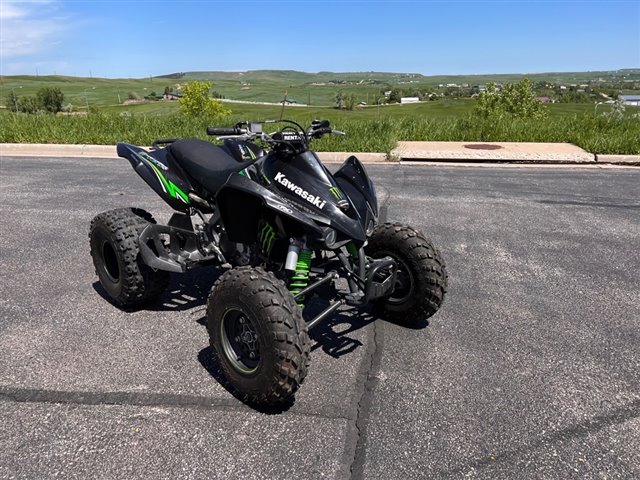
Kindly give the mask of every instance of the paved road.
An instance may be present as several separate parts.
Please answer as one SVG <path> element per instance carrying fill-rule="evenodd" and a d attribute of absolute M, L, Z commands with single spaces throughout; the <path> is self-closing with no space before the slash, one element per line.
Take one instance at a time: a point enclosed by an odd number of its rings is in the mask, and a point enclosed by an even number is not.
<path fill-rule="evenodd" d="M 443 249 L 450 275 L 450 293 L 442 310 L 424 327 L 413 330 L 362 315 L 342 314 L 314 336 L 311 372 L 291 408 L 281 414 L 259 413 L 240 404 L 221 384 L 209 360 L 203 305 L 216 271 L 203 270 L 175 277 L 168 292 L 151 308 L 125 314 L 102 298 L 88 254 L 87 229 L 93 215 L 109 208 L 136 205 L 152 211 L 163 222 L 171 214 L 122 160 L 4 158 L 0 162 L 0 267 L 0 478 L 401 478 L 640 478 L 640 170 L 580 168 L 460 168 L 371 165 L 372 177 L 391 194 L 390 217 L 420 227 Z"/>

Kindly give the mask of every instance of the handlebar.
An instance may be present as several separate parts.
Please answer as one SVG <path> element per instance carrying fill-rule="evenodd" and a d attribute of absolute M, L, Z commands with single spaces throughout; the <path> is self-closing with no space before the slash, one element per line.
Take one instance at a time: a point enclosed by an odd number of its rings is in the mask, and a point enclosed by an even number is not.
<path fill-rule="evenodd" d="M 309 129 L 305 131 L 301 125 L 291 120 L 284 120 L 268 120 L 261 122 L 240 122 L 230 128 L 207 127 L 206 131 L 208 135 L 216 136 L 220 139 L 235 138 L 250 141 L 260 140 L 270 145 L 274 148 L 278 148 L 289 149 L 295 151 L 307 149 L 309 142 L 313 139 L 318 139 L 327 134 L 331 134 L 346 135 L 341 131 L 332 129 L 328 120 L 314 120 Z M 263 131 L 263 124 L 286 123 L 293 125 L 295 128 L 288 127 L 273 133 L 268 134 Z"/>
<path fill-rule="evenodd" d="M 208 135 L 215 136 L 227 136 L 240 135 L 245 133 L 237 126 L 231 128 L 227 128 L 207 127 L 206 131 Z"/>

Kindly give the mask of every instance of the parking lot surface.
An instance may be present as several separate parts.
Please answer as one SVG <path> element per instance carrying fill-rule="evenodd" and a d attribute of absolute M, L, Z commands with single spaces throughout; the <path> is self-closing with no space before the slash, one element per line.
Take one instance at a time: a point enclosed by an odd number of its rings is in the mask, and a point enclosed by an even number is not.
<path fill-rule="evenodd" d="M 218 273 L 212 267 L 173 277 L 169 290 L 156 303 L 138 311 L 123 312 L 104 299 L 88 252 L 88 226 L 94 214 L 113 208 L 136 205 L 152 213 L 164 223 L 172 213 L 123 160 L 2 157 L 0 161 L 0 267 L 0 478 L 410 478 L 639 478 L 640 469 L 640 169 L 555 168 L 469 168 L 386 165 L 367 166 L 381 194 L 389 194 L 389 218 L 421 228 L 444 253 L 451 287 L 442 310 L 414 330 L 363 314 L 343 312 L 314 332 L 311 370 L 291 407 L 282 412 L 257 412 L 239 402 L 225 388 L 211 359 L 204 320 L 206 296 Z"/>

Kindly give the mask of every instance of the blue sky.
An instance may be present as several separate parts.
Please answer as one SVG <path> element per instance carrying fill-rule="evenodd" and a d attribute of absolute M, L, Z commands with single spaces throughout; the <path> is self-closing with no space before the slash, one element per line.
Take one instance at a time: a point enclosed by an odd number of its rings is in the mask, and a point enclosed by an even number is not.
<path fill-rule="evenodd" d="M 388 71 L 432 74 L 453 74 L 604 70 L 640 67 L 640 1 L 358 1 L 116 1 L 68 1 L 42 0 L 29 2 L 0 0 L 0 70 L 2 74 L 56 74 L 109 77 L 140 77 L 181 71 L 214 70 L 292 69 L 307 71 Z"/>

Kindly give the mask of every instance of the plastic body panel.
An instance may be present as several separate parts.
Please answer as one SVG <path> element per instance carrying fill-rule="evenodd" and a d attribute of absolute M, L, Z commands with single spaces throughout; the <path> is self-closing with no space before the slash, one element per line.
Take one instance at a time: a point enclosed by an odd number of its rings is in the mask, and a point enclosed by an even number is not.
<path fill-rule="evenodd" d="M 273 187 L 282 195 L 302 210 L 318 217 L 321 224 L 323 219 L 342 236 L 351 239 L 360 244 L 366 240 L 366 230 L 367 208 L 358 208 L 357 204 L 362 202 L 354 202 L 312 151 L 306 151 L 298 155 L 286 157 L 273 153 L 267 154 L 262 165 L 263 173 Z"/>
<path fill-rule="evenodd" d="M 279 217 L 291 227 L 296 227 L 303 233 L 319 240 L 323 234 L 322 229 L 307 214 L 281 198 L 275 193 L 247 177 L 240 174 L 232 174 L 216 196 L 225 229 L 229 238 L 232 242 L 251 243 L 257 239 L 259 220 L 267 214 L 272 217 Z"/>
<path fill-rule="evenodd" d="M 117 152 L 119 156 L 127 159 L 138 174 L 165 202 L 175 210 L 183 212 L 188 211 L 190 202 L 188 194 L 192 189 L 192 185 L 181 170 L 179 166 L 172 162 L 165 149 L 160 149 L 149 152 L 140 147 L 124 143 L 117 143 Z"/>

